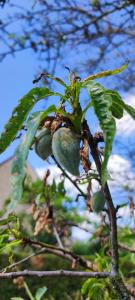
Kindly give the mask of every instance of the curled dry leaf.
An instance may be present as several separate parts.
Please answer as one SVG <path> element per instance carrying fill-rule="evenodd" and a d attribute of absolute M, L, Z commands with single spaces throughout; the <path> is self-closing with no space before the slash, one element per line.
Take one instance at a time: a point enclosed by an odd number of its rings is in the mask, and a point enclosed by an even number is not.
<path fill-rule="evenodd" d="M 83 143 L 84 141 L 83 149 L 80 150 L 80 156 L 82 163 L 84 169 L 86 173 L 91 169 L 91 163 L 89 159 L 89 144 L 87 138 L 84 138 L 84 139 Z"/>
<path fill-rule="evenodd" d="M 31 257 L 30 262 L 31 260 L 31 264 L 34 268 L 38 269 L 42 269 L 45 263 L 45 259 L 43 255 L 41 254 L 33 257 Z"/>
<path fill-rule="evenodd" d="M 18 289 L 20 289 L 24 287 L 24 277 L 23 276 L 19 276 L 18 278 L 13 279 L 13 283 L 17 286 Z"/>
<path fill-rule="evenodd" d="M 72 264 L 71 268 L 74 269 L 76 268 L 77 264 L 77 260 L 75 259 L 72 260 Z"/>
<path fill-rule="evenodd" d="M 39 234 L 42 230 L 46 230 L 49 234 L 51 232 L 50 225 L 51 223 L 52 225 L 52 218 L 49 216 L 51 215 L 50 211 L 51 207 L 50 206 L 46 206 L 45 208 L 38 210 L 36 221 L 36 223 L 34 233 L 35 236 Z M 35 215 L 36 217 L 36 213 L 35 211 Z"/>

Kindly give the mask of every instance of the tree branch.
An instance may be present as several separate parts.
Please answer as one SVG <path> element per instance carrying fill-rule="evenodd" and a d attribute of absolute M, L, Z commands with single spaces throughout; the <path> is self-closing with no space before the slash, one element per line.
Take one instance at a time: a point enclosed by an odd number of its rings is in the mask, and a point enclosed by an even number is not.
<path fill-rule="evenodd" d="M 118 264 L 119 266 L 118 257 L 118 250 L 117 233 L 117 229 L 116 212 L 109 189 L 107 183 L 106 184 L 104 188 L 102 185 L 102 190 L 105 196 L 109 212 L 110 224 L 111 232 L 110 232 L 112 251 L 112 272 L 115 274 L 117 274 L 118 270 Z M 101 162 L 99 156 L 98 151 L 95 145 L 94 140 L 86 121 L 85 120 L 84 126 L 84 130 L 86 130 L 88 137 L 89 144 L 91 151 L 92 156 L 96 165 L 97 171 L 98 171 L 100 176 L 101 176 Z"/>
<path fill-rule="evenodd" d="M 131 253 L 134 253 L 135 255 L 135 249 L 133 249 L 120 243 L 118 245 L 121 250 L 127 251 Z"/>
<path fill-rule="evenodd" d="M 41 277 L 71 277 L 90 278 L 106 278 L 110 276 L 110 273 L 108 272 L 87 272 L 71 271 L 65 270 L 47 271 L 35 271 L 25 270 L 23 271 L 14 272 L 6 273 L 0 273 L 0 277 L 1 279 L 14 278 L 21 276 L 26 277 L 34 277 L 32 276 Z"/>
<path fill-rule="evenodd" d="M 75 260 L 77 264 L 87 269 L 95 271 L 98 271 L 98 269 L 95 263 L 87 260 L 79 256 L 64 248 L 58 248 L 54 246 L 50 245 L 40 242 L 24 238 L 22 242 L 25 245 L 29 245 L 34 247 L 39 248 L 39 247 L 44 248 L 45 252 L 59 256 L 69 260 L 70 260 L 72 263 L 74 259 Z"/>

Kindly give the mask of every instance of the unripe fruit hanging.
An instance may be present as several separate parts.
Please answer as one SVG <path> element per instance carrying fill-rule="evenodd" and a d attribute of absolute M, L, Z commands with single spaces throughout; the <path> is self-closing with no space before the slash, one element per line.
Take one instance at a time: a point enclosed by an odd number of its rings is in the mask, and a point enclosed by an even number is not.
<path fill-rule="evenodd" d="M 53 135 L 52 144 L 52 148 L 53 154 L 58 163 L 63 167 L 70 173 L 73 175 L 78 176 L 79 176 L 80 153 L 80 140 L 76 134 L 71 129 L 63 127 L 60 127 Z"/>
<path fill-rule="evenodd" d="M 52 154 L 52 139 L 50 130 L 46 128 L 43 128 L 37 136 L 36 139 L 35 146 L 35 150 L 38 155 L 44 160 L 48 158 L 48 156 Z"/>
<path fill-rule="evenodd" d="M 91 200 L 91 202 L 92 208 L 94 212 L 98 213 L 102 211 L 105 205 L 105 197 L 102 191 L 101 190 L 97 192 L 93 195 L 93 196 Z"/>

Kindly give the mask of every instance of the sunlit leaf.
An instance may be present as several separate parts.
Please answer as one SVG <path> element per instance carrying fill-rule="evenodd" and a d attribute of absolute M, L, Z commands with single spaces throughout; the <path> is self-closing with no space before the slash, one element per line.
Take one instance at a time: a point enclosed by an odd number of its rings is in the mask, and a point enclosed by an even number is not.
<path fill-rule="evenodd" d="M 35 296 L 36 300 L 41 300 L 45 293 L 46 293 L 47 289 L 47 287 L 41 287 L 43 288 L 38 288 L 38 290 L 36 292 Z"/>
<path fill-rule="evenodd" d="M 21 128 L 29 113 L 32 109 L 35 104 L 40 100 L 46 97 L 54 95 L 55 96 L 59 96 L 59 94 L 57 93 L 52 92 L 50 89 L 46 88 L 36 88 L 38 87 L 34 88 L 30 91 L 19 101 L 19 105 L 14 109 L 11 117 L 8 122 L 5 126 L 5 129 L 3 133 L 1 134 L 0 139 L 0 153 L 2 153 L 10 144 L 15 138 L 17 133 Z"/>
<path fill-rule="evenodd" d="M 87 111 L 92 105 L 92 103 L 90 101 L 86 106 L 82 113 L 81 123 L 82 121 L 83 123 L 83 119 L 85 118 L 85 115 Z"/>
<path fill-rule="evenodd" d="M 0 254 L 4 252 L 5 253 L 7 253 L 12 256 L 13 253 L 12 248 L 15 247 L 16 247 L 22 243 L 22 240 L 20 239 L 18 240 L 14 240 L 10 242 L 8 240 L 4 245 L 3 243 L 3 247 L 1 244 L 0 250 Z"/>
<path fill-rule="evenodd" d="M 110 76 L 118 74 L 122 72 L 127 68 L 128 64 L 127 62 L 126 64 L 125 64 L 120 68 L 119 68 L 112 70 L 108 70 L 100 72 L 96 74 L 91 75 L 81 81 L 81 82 L 83 85 L 84 86 L 91 80 L 93 80 L 98 78 L 107 77 L 105 76 Z"/>

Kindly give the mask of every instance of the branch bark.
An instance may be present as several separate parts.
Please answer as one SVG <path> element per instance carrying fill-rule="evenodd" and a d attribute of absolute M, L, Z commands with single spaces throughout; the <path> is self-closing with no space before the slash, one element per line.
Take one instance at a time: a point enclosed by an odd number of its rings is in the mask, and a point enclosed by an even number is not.
<path fill-rule="evenodd" d="M 105 186 L 100 185 L 105 196 L 108 208 L 109 213 L 110 225 L 110 230 L 111 228 L 110 235 L 111 242 L 112 260 L 111 273 L 110 280 L 117 294 L 119 300 L 129 300 L 130 298 L 129 293 L 120 275 L 119 274 L 119 257 L 118 250 L 117 229 L 117 221 L 116 214 L 117 212 L 114 206 L 110 192 L 110 191 L 108 186 L 106 182 Z M 92 157 L 93 157 L 97 170 L 100 176 L 101 176 L 101 161 L 99 155 L 98 150 L 94 142 L 94 140 L 87 123 L 86 119 L 84 122 L 84 134 L 86 134 L 88 139 Z"/>
<path fill-rule="evenodd" d="M 118 245 L 117 238 L 117 227 L 116 210 L 113 204 L 113 203 L 109 188 L 106 182 L 105 187 L 102 186 L 102 190 L 105 196 L 107 203 L 109 214 L 110 222 L 110 226 L 111 232 L 110 232 L 112 251 L 112 270 L 113 274 L 117 274 L 119 265 Z M 101 163 L 97 148 L 96 148 L 93 137 L 88 126 L 86 121 L 85 120 L 84 127 L 84 131 L 86 128 L 86 130 L 88 137 L 89 144 L 92 156 L 96 165 L 97 170 L 100 176 L 101 176 Z"/>
<path fill-rule="evenodd" d="M 35 271 L 25 270 L 23 271 L 14 272 L 6 273 L 0 273 L 0 279 L 15 278 L 20 276 L 29 277 L 34 277 L 32 276 L 41 277 L 71 277 L 90 278 L 106 278 L 110 276 L 109 272 L 87 272 L 71 271 L 65 270 L 47 271 Z"/>

